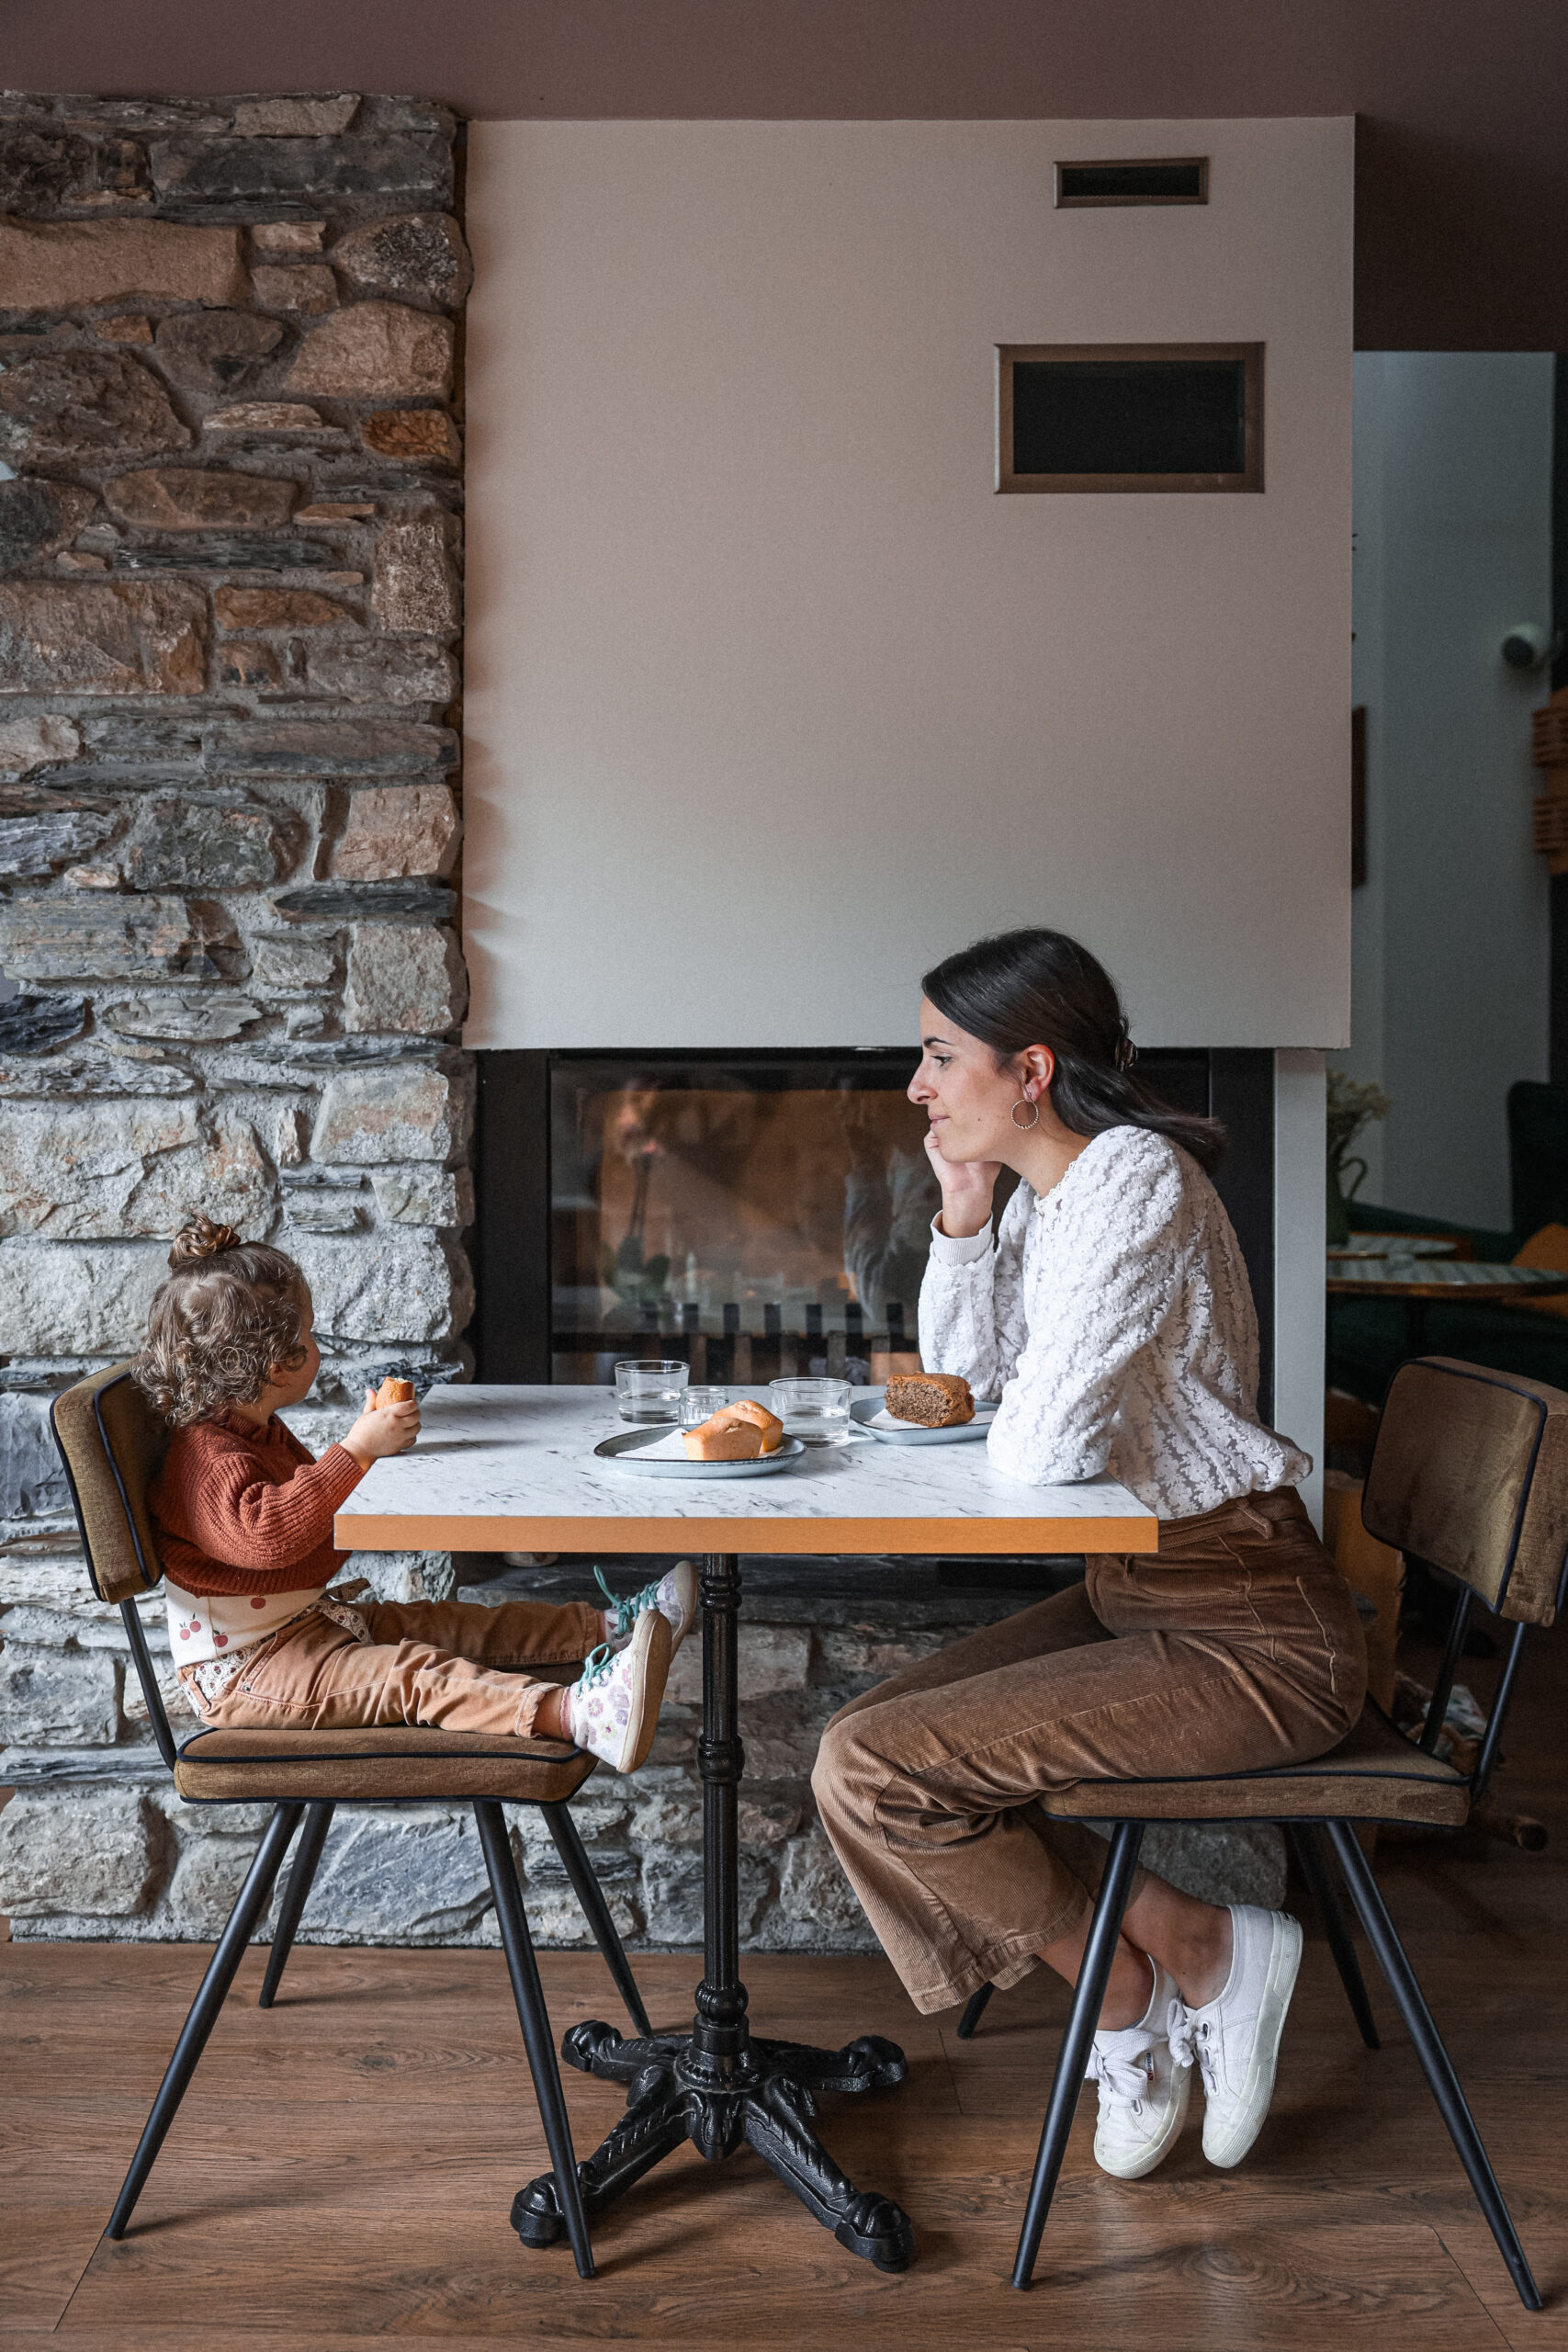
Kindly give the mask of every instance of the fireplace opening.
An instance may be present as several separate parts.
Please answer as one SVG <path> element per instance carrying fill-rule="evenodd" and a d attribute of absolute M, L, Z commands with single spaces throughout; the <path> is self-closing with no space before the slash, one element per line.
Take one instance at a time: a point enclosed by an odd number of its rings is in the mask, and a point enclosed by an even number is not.
<path fill-rule="evenodd" d="M 493 1051 L 478 1053 L 476 1317 L 470 1334 L 480 1380 L 609 1384 L 617 1359 L 657 1355 L 688 1362 L 694 1380 L 751 1385 L 814 1368 L 864 1385 L 918 1366 L 918 1300 L 939 1193 L 924 1152 L 925 1114 L 906 1096 L 917 1055 L 907 1049 L 650 1053 Z M 1268 1412 L 1272 1304 L 1272 1057 L 1265 1053 L 1169 1049 L 1145 1054 L 1142 1065 L 1169 1100 L 1224 1119 L 1232 1148 L 1217 1181 L 1250 1267 L 1263 1339 L 1262 1400 Z"/>
<path fill-rule="evenodd" d="M 752 1384 L 794 1372 L 825 1372 L 862 1385 L 918 1366 L 917 1305 L 939 1193 L 924 1151 L 925 1114 L 906 1097 L 915 1057 L 902 1053 L 690 1059 L 552 1057 L 549 1077 L 551 1380 L 605 1382 L 617 1357 L 652 1353 L 688 1361 L 694 1379 Z"/>

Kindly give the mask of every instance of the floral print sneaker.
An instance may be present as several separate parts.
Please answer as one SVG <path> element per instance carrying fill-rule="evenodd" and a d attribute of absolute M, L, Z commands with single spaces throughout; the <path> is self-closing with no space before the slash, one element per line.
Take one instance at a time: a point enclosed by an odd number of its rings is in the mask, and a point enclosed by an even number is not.
<path fill-rule="evenodd" d="M 578 1680 L 567 1691 L 570 1739 L 622 1774 L 635 1771 L 645 1762 L 656 1735 L 673 1642 L 669 1621 L 658 1609 L 648 1609 L 637 1618 L 629 1641 L 618 1653 L 604 1644 L 591 1654 Z"/>
<path fill-rule="evenodd" d="M 683 1561 L 632 1596 L 621 1600 L 613 1591 L 601 1568 L 594 1568 L 595 1578 L 606 1602 L 606 1638 L 612 1649 L 623 1649 L 640 1613 L 656 1609 L 669 1623 L 672 1631 L 671 1656 L 679 1649 L 695 1620 L 697 1602 L 697 1575 L 694 1563 Z"/>

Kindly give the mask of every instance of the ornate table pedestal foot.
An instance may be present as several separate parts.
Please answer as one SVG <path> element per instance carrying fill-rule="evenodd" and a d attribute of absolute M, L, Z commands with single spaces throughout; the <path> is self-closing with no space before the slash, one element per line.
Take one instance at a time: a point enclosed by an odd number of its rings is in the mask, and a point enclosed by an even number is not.
<path fill-rule="evenodd" d="M 586 2022 L 567 2032 L 561 2054 L 578 2069 L 628 2085 L 628 2102 L 620 2124 L 576 2170 L 590 2221 L 687 2139 L 712 2163 L 748 2143 L 845 2247 L 887 2271 L 907 2267 L 913 2248 L 910 2221 L 892 2199 L 855 2189 L 809 2128 L 820 2089 L 856 2094 L 901 2083 L 908 2068 L 901 2049 L 880 2037 L 862 2036 L 835 2053 L 795 2043 L 750 2039 L 739 1962 L 737 1793 L 745 1761 L 738 1729 L 737 1633 L 740 1581 L 735 1555 L 708 1555 L 699 1575 L 704 1617 L 704 1716 L 697 1756 L 704 1791 L 705 1966 L 693 2031 L 627 2040 L 604 2022 Z M 553 2173 L 532 2181 L 513 2199 L 511 2222 L 526 2246 L 550 2245 L 564 2230 Z"/>
<path fill-rule="evenodd" d="M 563 2042 L 563 2056 L 580 2070 L 628 2085 L 626 2113 L 598 2150 L 577 2166 L 584 2207 L 591 2221 L 687 2139 L 712 2163 L 748 2143 L 844 2247 L 888 2272 L 906 2268 L 912 2252 L 912 2227 L 901 2209 L 888 2198 L 856 2190 L 810 2129 L 818 2089 L 852 2093 L 894 2086 L 907 2075 L 906 2061 L 897 2045 L 876 2036 L 861 2037 L 836 2053 L 790 2042 L 747 2040 L 739 2064 L 715 2065 L 687 2034 L 626 2039 L 607 2024 L 592 2020 L 570 2030 Z M 516 2194 L 511 2222 L 525 2245 L 542 2247 L 565 2231 L 552 2174 L 543 2175 Z"/>

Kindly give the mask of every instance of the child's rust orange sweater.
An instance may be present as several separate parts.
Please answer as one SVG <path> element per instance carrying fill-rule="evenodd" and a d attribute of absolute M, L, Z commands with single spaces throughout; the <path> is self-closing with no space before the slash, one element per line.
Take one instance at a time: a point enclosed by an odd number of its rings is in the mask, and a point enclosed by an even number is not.
<path fill-rule="evenodd" d="M 349 1556 L 331 1544 L 333 1514 L 365 1474 L 360 1464 L 341 1444 L 332 1444 L 318 1462 L 276 1415 L 259 1430 L 237 1415 L 223 1413 L 177 1430 L 149 1497 L 165 1573 L 186 1593 L 266 1595 L 326 1585 Z"/>

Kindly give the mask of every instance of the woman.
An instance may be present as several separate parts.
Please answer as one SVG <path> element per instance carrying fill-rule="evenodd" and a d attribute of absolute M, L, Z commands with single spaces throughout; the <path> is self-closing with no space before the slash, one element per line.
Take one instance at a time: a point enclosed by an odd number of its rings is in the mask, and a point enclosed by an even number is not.
<path fill-rule="evenodd" d="M 980 942 L 925 976 L 920 1066 L 908 1091 L 931 1120 L 927 1147 L 942 1195 L 919 1308 L 922 1361 L 1002 1399 L 987 1443 L 997 1469 L 1030 1485 L 1113 1476 L 1160 1518 L 1159 1555 L 1090 1556 L 1085 1583 L 964 1640 L 843 1708 L 826 1731 L 813 1783 L 828 1832 L 916 2007 L 930 2012 L 1047 1965 L 1075 1980 L 1106 1848 L 1090 1832 L 1047 1818 L 1031 1798 L 1086 1778 L 1228 1773 L 1317 1757 L 1354 1725 L 1365 1693 L 1365 1645 L 1354 1605 L 1293 1489 L 1311 1465 L 1296 1447 L 1257 1419 L 1257 1319 L 1235 1235 L 1208 1176 L 1224 1145 L 1217 1124 L 1169 1111 L 1139 1079 L 1116 988 L 1092 955 L 1060 933 L 1031 929 Z M 1162 2161 L 1182 2130 L 1196 2058 L 1205 2089 L 1204 2154 L 1222 2166 L 1242 2159 L 1268 2113 L 1280 2035 L 1301 1959 L 1301 1928 L 1287 1914 L 1199 1902 L 1143 1870 L 1135 1874 L 1089 2064 L 1100 2087 L 1096 2160 L 1118 2177 L 1141 2177 Z M 993 1244 L 990 1200 L 1003 1166 L 1020 1176 Z"/>

